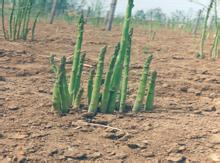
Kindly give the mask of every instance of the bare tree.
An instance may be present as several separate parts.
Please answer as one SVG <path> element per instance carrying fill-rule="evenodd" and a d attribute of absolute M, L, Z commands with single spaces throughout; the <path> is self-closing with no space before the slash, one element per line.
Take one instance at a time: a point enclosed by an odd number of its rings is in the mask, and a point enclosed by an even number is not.
<path fill-rule="evenodd" d="M 110 11 L 107 11 L 104 23 L 104 24 L 106 27 L 109 20 L 109 17 Z"/>
<path fill-rule="evenodd" d="M 87 23 L 91 13 L 91 7 L 88 7 L 87 12 L 86 10 L 85 23 Z"/>
<path fill-rule="evenodd" d="M 108 15 L 106 26 L 106 30 L 109 31 L 111 31 L 112 27 L 112 24 L 114 19 L 115 9 L 116 11 L 117 0 L 112 0 L 110 7 L 110 11 Z"/>
<path fill-rule="evenodd" d="M 53 0 L 51 12 L 51 15 L 49 23 L 52 24 L 53 24 L 54 18 L 56 13 L 57 1 L 58 0 Z"/>
<path fill-rule="evenodd" d="M 199 10 L 198 13 L 197 19 L 195 25 L 193 29 L 193 32 L 192 32 L 194 36 L 196 34 L 198 29 L 201 18 L 202 10 Z"/>

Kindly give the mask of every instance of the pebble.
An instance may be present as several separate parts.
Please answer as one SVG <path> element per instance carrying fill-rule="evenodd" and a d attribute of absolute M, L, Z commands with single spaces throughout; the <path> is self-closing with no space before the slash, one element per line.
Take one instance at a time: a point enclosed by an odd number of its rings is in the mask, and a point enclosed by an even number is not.
<path fill-rule="evenodd" d="M 4 102 L 2 101 L 0 101 L 0 106 L 3 106 L 4 104 Z"/>
<path fill-rule="evenodd" d="M 216 94 L 215 93 L 211 93 L 210 95 L 209 93 L 209 98 L 213 98 L 212 99 L 216 98 Z"/>
<path fill-rule="evenodd" d="M 4 138 L 3 132 L 2 134 L 0 131 L 0 139 Z"/>
<path fill-rule="evenodd" d="M 210 78 L 206 81 L 212 83 L 220 84 L 219 80 L 216 78 Z"/>
<path fill-rule="evenodd" d="M 188 93 L 195 93 L 197 91 L 193 88 L 189 88 L 188 91 Z"/>
<path fill-rule="evenodd" d="M 53 150 L 49 152 L 48 156 L 54 156 L 54 155 L 59 153 L 59 149 L 53 149 Z"/>
<path fill-rule="evenodd" d="M 88 155 L 89 159 L 96 159 L 101 157 L 103 155 L 99 152 L 95 152 L 93 153 Z"/>
<path fill-rule="evenodd" d="M 181 155 L 173 155 L 169 156 L 166 160 L 169 162 L 170 161 L 173 163 L 181 163 L 186 161 L 186 157 Z"/>
<path fill-rule="evenodd" d="M 169 86 L 169 85 L 165 83 L 165 84 L 162 85 L 163 88 L 168 88 Z"/>
<path fill-rule="evenodd" d="M 5 87 L 0 87 L 0 91 L 4 92 L 5 91 L 9 90 L 9 88 Z"/>
<path fill-rule="evenodd" d="M 216 98 L 218 99 L 214 99 L 213 101 L 214 107 L 215 105 L 216 110 L 220 110 L 220 98 Z"/>
<path fill-rule="evenodd" d="M 184 57 L 176 56 L 172 56 L 172 59 L 179 60 L 184 60 Z"/>
<path fill-rule="evenodd" d="M 202 92 L 200 91 L 196 91 L 195 94 L 197 96 L 201 96 L 202 94 Z"/>
<path fill-rule="evenodd" d="M 43 93 L 48 93 L 46 89 L 42 87 L 39 87 L 38 90 L 38 92 Z"/>
<path fill-rule="evenodd" d="M 19 157 L 14 157 L 13 160 L 13 162 L 23 163 L 27 162 L 27 158 L 23 156 L 24 157 L 17 158 Z"/>
<path fill-rule="evenodd" d="M 48 136 L 48 134 L 46 133 L 35 133 L 33 134 L 32 134 L 30 138 L 34 139 L 35 138 L 40 138 Z"/>
<path fill-rule="evenodd" d="M 184 86 L 180 88 L 180 91 L 184 92 L 188 92 L 188 87 Z"/>
<path fill-rule="evenodd" d="M 15 133 L 8 138 L 13 139 L 21 140 L 28 137 L 28 135 L 26 134 Z"/>
<path fill-rule="evenodd" d="M 108 125 L 109 122 L 104 120 L 94 120 L 93 123 L 98 124 L 104 125 Z"/>
<path fill-rule="evenodd" d="M 126 135 L 119 139 L 119 141 L 127 141 L 134 136 L 131 136 L 133 135 L 127 134 Z"/>
<path fill-rule="evenodd" d="M 210 88 L 210 86 L 208 85 L 206 85 L 202 87 L 201 91 L 208 91 Z"/>
<path fill-rule="evenodd" d="M 211 133 L 216 134 L 220 133 L 220 129 L 215 129 L 211 131 Z"/>
<path fill-rule="evenodd" d="M 6 81 L 6 78 L 2 76 L 0 76 L 0 81 Z"/>
<path fill-rule="evenodd" d="M 115 140 L 122 138 L 124 135 L 125 137 L 125 133 L 122 131 L 117 131 L 119 132 L 111 133 L 105 133 L 104 138 Z"/>
<path fill-rule="evenodd" d="M 142 142 L 139 144 L 138 144 L 141 149 L 146 149 L 147 148 L 149 144 L 148 141 L 144 141 Z"/>
<path fill-rule="evenodd" d="M 84 126 L 86 127 L 82 126 L 84 127 L 79 128 L 79 131 L 84 132 L 92 132 L 96 129 L 95 128 L 91 126 L 92 127 L 88 127 Z"/>
<path fill-rule="evenodd" d="M 152 152 L 144 152 L 143 155 L 146 159 L 147 158 L 155 157 L 155 154 Z"/>
<path fill-rule="evenodd" d="M 180 153 L 181 153 L 186 150 L 186 149 L 185 145 L 175 144 L 174 144 L 172 148 L 171 147 L 169 151 L 167 152 L 172 153 L 174 154 L 175 152 L 175 154 Z"/>
<path fill-rule="evenodd" d="M 131 143 L 127 144 L 128 147 L 132 149 L 135 149 L 140 148 L 139 144 Z"/>
<path fill-rule="evenodd" d="M 204 70 L 200 73 L 203 74 L 208 74 L 208 70 Z"/>
<path fill-rule="evenodd" d="M 127 154 L 123 153 L 119 153 L 117 152 L 115 156 L 114 155 L 113 159 L 118 159 L 122 160 L 127 158 L 129 156 Z M 113 157 L 109 158 L 112 159 L 112 158 Z"/>
<path fill-rule="evenodd" d="M 209 155 L 209 159 L 212 161 L 216 162 L 220 162 L 220 152 L 218 153 L 213 153 Z"/>
<path fill-rule="evenodd" d="M 209 139 L 210 143 L 217 145 L 219 145 L 220 143 L 220 134 L 216 134 L 212 135 Z"/>
<path fill-rule="evenodd" d="M 7 107 L 9 108 L 8 109 L 12 111 L 15 111 L 21 109 L 16 105 L 11 105 Z"/>
<path fill-rule="evenodd" d="M 34 153 L 38 151 L 38 147 L 36 146 L 27 146 L 26 148 L 25 146 L 25 151 L 23 152 L 27 155 L 28 154 Z"/>
<path fill-rule="evenodd" d="M 202 115 L 202 111 L 198 110 L 194 111 L 194 114 Z"/>
<path fill-rule="evenodd" d="M 72 159 L 75 160 L 86 160 L 88 158 L 86 153 L 80 152 L 81 153 L 73 152 L 66 152 L 64 155 L 65 159 L 72 160 Z"/>
<path fill-rule="evenodd" d="M 203 109 L 202 110 L 202 111 L 209 112 L 215 112 L 217 109 L 216 110 L 215 106 L 209 106 Z"/>
<path fill-rule="evenodd" d="M 18 77 L 27 76 L 31 75 L 29 73 L 24 70 L 21 70 L 17 72 L 16 75 Z"/>

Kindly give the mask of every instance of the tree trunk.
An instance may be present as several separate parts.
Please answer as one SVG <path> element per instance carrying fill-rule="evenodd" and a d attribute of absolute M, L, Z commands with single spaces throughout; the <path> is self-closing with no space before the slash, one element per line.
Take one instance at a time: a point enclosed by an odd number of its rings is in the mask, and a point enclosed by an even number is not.
<path fill-rule="evenodd" d="M 107 19 L 108 21 L 107 22 L 106 29 L 107 31 L 111 31 L 112 27 L 112 24 L 114 19 L 115 9 L 116 11 L 117 0 L 112 0 L 110 10 L 109 15 Z"/>
<path fill-rule="evenodd" d="M 209 21 L 208 27 L 208 31 L 210 31 L 212 29 L 212 25 L 213 25 L 215 20 L 215 16 L 212 16 Z"/>
<path fill-rule="evenodd" d="M 104 22 L 104 24 L 107 28 L 108 21 L 109 23 L 109 19 L 110 15 L 109 17 L 110 11 L 107 11 L 107 12 Z"/>
<path fill-rule="evenodd" d="M 88 7 L 87 12 L 86 10 L 85 23 L 89 22 L 88 21 L 91 13 L 91 7 Z"/>
<path fill-rule="evenodd" d="M 199 25 L 201 17 L 202 11 L 203 10 L 199 10 L 197 18 L 196 23 L 195 25 L 192 33 L 194 34 L 192 35 L 196 35 Z"/>
<path fill-rule="evenodd" d="M 202 59 L 203 58 L 205 57 L 204 52 L 204 46 L 207 35 L 207 27 L 208 21 L 210 14 L 211 11 L 213 7 L 213 5 L 215 1 L 216 0 L 211 0 L 208 8 L 207 11 L 204 24 L 203 31 L 200 44 L 200 51 L 197 55 L 197 57 Z"/>
<path fill-rule="evenodd" d="M 49 22 L 50 24 L 54 24 L 53 23 L 56 12 L 57 0 L 53 0 L 51 12 L 51 16 Z"/>

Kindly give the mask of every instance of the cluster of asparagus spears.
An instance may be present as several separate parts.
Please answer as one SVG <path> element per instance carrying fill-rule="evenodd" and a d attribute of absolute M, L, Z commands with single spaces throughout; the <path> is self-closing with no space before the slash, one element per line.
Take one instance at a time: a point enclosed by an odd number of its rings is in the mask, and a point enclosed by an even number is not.
<path fill-rule="evenodd" d="M 52 66 L 52 70 L 56 75 L 56 79 L 53 90 L 53 107 L 60 115 L 68 113 L 72 105 L 75 109 L 79 107 L 80 103 L 84 90 L 80 83 L 83 70 L 83 66 L 85 58 L 85 54 L 81 54 L 81 50 L 83 37 L 84 25 L 84 19 L 82 15 L 79 20 L 78 27 L 78 35 L 77 39 L 73 56 L 72 70 L 71 73 L 70 82 L 68 86 L 67 79 L 65 66 L 66 64 L 66 59 L 64 56 L 61 60 L 61 63 L 59 67 L 57 66 L 55 62 L 54 55 L 51 56 L 50 61 L 50 62 Z"/>
<path fill-rule="evenodd" d="M 5 0 L 2 0 L 2 25 L 4 36 L 6 40 L 16 40 L 20 39 L 27 40 L 27 37 L 30 30 L 29 29 L 30 19 L 31 13 L 33 6 L 33 0 L 13 0 L 12 3 L 12 7 L 9 18 L 8 23 L 8 29 L 6 29 L 5 20 Z M 37 22 L 37 20 L 40 14 L 40 12 L 36 15 L 32 28 L 32 40 L 34 40 L 35 30 Z"/>
<path fill-rule="evenodd" d="M 116 111 L 124 112 L 128 110 L 126 110 L 126 101 L 128 86 L 128 80 L 129 70 L 131 51 L 133 30 L 130 26 L 131 17 L 133 5 L 133 0 L 128 0 L 128 5 L 125 18 L 122 37 L 121 42 L 116 45 L 114 53 L 112 56 L 105 79 L 103 84 L 103 76 L 105 55 L 107 51 L 107 46 L 103 47 L 100 52 L 98 62 L 96 69 L 92 68 L 89 75 L 88 80 L 87 92 L 88 102 L 89 107 L 88 112 L 94 114 L 98 112 L 107 113 L 112 113 Z M 53 107 L 61 114 L 67 114 L 72 105 L 75 108 L 79 108 L 80 102 L 84 91 L 81 85 L 80 86 L 81 77 L 85 55 L 81 54 L 81 50 L 83 38 L 84 24 L 84 19 L 81 15 L 78 25 L 78 35 L 76 43 L 74 52 L 72 69 L 69 87 L 68 88 L 65 66 L 65 57 L 62 58 L 60 67 L 57 67 L 54 61 L 54 57 L 52 55 L 51 60 L 52 68 L 56 75 L 56 81 L 54 86 L 53 95 Z M 137 95 L 134 106 L 132 110 L 134 112 L 138 112 L 144 110 L 152 110 L 154 101 L 154 93 L 157 75 L 155 71 L 151 75 L 151 82 L 149 82 L 149 86 L 147 85 L 150 72 L 150 65 L 153 57 L 151 54 L 147 59 L 144 67 L 138 90 Z M 144 107 L 143 106 L 144 100 L 147 92 L 146 101 Z"/>

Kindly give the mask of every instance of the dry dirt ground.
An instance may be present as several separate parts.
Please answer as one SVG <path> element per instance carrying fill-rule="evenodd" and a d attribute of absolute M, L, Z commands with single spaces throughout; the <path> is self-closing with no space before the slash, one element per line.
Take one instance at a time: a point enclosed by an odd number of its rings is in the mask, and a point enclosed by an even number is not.
<path fill-rule="evenodd" d="M 67 116 L 59 117 L 51 110 L 51 92 L 55 76 L 50 71 L 49 57 L 51 53 L 56 54 L 58 59 L 64 55 L 71 58 L 76 36 L 76 26 L 58 23 L 53 25 L 41 24 L 38 28 L 37 40 L 33 42 L 9 42 L 4 40 L 1 34 L 0 39 L 0 162 L 16 162 L 20 161 L 39 162 L 59 162 L 63 161 L 78 162 L 82 160 L 86 161 L 117 162 L 156 162 L 169 160 L 175 162 L 203 162 L 220 161 L 220 60 L 213 61 L 209 59 L 199 60 L 194 57 L 198 48 L 199 40 L 199 34 L 195 39 L 191 35 L 183 32 L 164 29 L 158 31 L 155 40 L 150 40 L 148 32 L 142 29 L 135 28 L 134 33 L 131 68 L 130 69 L 128 102 L 131 106 L 134 101 L 143 63 L 147 56 L 143 51 L 144 46 L 148 47 L 148 51 L 154 54 L 152 69 L 157 70 L 159 75 L 156 88 L 155 111 L 149 113 L 104 115 L 100 114 L 94 119 L 90 121 L 82 117 L 82 113 L 78 111 L 72 111 Z M 85 30 L 85 36 L 83 44 L 83 51 L 87 54 L 86 64 L 95 65 L 100 48 L 107 44 L 109 48 L 106 60 L 107 66 L 115 45 L 119 41 L 121 28 L 115 27 L 113 32 L 106 32 L 99 28 L 87 26 Z M 85 68 L 82 83 L 86 87 L 89 68 Z M 86 112 L 87 103 L 84 95 L 84 104 L 82 112 Z M 211 41 L 207 42 L 206 52 L 209 53 Z M 70 70 L 70 63 L 67 70 Z"/>

